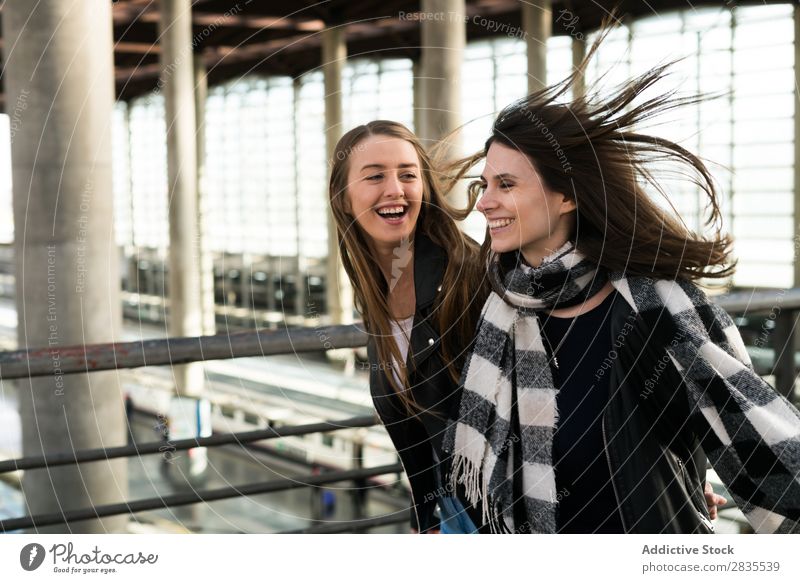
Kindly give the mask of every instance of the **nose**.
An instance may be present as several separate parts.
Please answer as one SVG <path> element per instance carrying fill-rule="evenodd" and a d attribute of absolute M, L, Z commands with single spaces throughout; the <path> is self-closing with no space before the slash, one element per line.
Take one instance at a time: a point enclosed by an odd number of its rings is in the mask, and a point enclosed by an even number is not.
<path fill-rule="evenodd" d="M 385 190 L 384 195 L 392 197 L 400 197 L 404 196 L 404 192 L 403 183 L 401 182 L 397 173 L 388 173 L 385 185 Z"/>
<path fill-rule="evenodd" d="M 497 205 L 489 187 L 488 186 L 480 196 L 476 204 L 476 209 L 480 212 L 485 214 L 496 208 Z"/>

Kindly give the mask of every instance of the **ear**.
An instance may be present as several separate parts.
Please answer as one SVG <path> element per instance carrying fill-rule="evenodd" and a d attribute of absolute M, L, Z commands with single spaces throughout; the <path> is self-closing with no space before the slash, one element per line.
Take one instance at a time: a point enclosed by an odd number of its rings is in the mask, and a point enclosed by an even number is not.
<path fill-rule="evenodd" d="M 560 214 L 566 214 L 570 212 L 575 211 L 577 207 L 575 199 L 567 196 L 560 192 L 556 194 L 560 197 Z"/>

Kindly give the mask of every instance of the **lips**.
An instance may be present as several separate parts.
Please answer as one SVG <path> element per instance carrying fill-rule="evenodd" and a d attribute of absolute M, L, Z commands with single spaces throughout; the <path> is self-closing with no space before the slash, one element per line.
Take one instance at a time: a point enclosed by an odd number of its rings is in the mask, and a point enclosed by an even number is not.
<path fill-rule="evenodd" d="M 408 212 L 408 206 L 400 205 L 388 205 L 375 210 L 376 213 L 381 219 L 390 224 L 399 224 L 403 221 Z"/>
<path fill-rule="evenodd" d="M 488 225 L 491 231 L 495 231 L 503 229 L 511 225 L 516 222 L 516 218 L 499 218 L 497 219 L 488 220 Z"/>

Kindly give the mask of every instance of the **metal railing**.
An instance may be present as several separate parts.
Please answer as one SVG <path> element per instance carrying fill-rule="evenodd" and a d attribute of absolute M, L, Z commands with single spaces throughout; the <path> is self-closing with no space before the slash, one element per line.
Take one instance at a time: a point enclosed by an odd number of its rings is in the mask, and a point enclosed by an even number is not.
<path fill-rule="evenodd" d="M 355 326 L 334 326 L 311 329 L 287 329 L 279 331 L 242 333 L 204 337 L 178 338 L 67 347 L 59 347 L 61 375 L 160 365 L 176 365 L 190 362 L 360 347 L 366 343 L 366 333 Z M 0 520 L 0 532 L 52 525 L 158 509 L 348 481 L 363 484 L 366 479 L 381 475 L 402 473 L 403 467 L 398 463 L 374 467 L 296 476 L 239 486 L 202 490 L 80 509 Z M 244 444 L 265 440 L 378 425 L 378 419 L 373 415 L 294 426 L 288 426 L 169 441 L 169 451 L 234 444 Z M 152 454 L 164 454 L 164 441 L 156 441 L 122 446 L 62 452 L 0 461 L 0 473 L 60 466 Z M 0 379 L 5 380 L 52 375 L 52 348 L 41 348 L 0 353 Z M 383 516 L 320 525 L 289 532 L 350 532 L 409 521 L 406 511 Z"/>
<path fill-rule="evenodd" d="M 353 325 L 312 328 L 299 328 L 274 331 L 255 331 L 224 335 L 172 338 L 66 347 L 58 347 L 60 369 L 63 374 L 87 373 L 107 370 L 137 368 L 146 366 L 186 364 L 191 362 L 319 351 L 340 348 L 353 348 L 365 346 L 367 338 L 365 331 Z M 4 352 L 0 353 L 0 379 L 4 380 L 52 375 L 52 347 Z"/>
<path fill-rule="evenodd" d="M 174 365 L 200 361 L 319 351 L 363 346 L 368 338 L 362 328 L 353 325 L 270 331 L 259 331 L 203 337 L 175 338 L 59 348 L 61 374 L 72 374 L 160 365 Z M 240 486 L 194 491 L 81 509 L 0 520 L 0 532 L 45 526 L 250 495 L 328 484 L 345 480 L 363 481 L 370 477 L 403 472 L 400 463 L 370 468 L 360 468 L 315 475 L 304 475 Z M 795 375 L 794 330 L 800 305 L 800 288 L 786 290 L 741 292 L 715 298 L 716 302 L 732 314 L 748 315 L 764 313 L 774 314 L 775 330 L 770 332 L 775 350 L 775 360 L 771 370 L 759 370 L 760 374 L 775 373 L 777 389 L 788 397 L 792 397 Z M 304 425 L 216 435 L 170 442 L 170 451 L 230 444 L 244 444 L 262 440 L 376 425 L 378 421 L 373 415 Z M 140 444 L 57 453 L 0 461 L 0 473 L 159 453 L 163 453 L 164 442 L 160 441 Z M 0 381 L 52 375 L 52 359 L 50 347 L 0 353 Z M 338 523 L 324 524 L 290 532 L 335 532 L 356 531 L 408 521 L 407 511 L 394 514 Z"/>

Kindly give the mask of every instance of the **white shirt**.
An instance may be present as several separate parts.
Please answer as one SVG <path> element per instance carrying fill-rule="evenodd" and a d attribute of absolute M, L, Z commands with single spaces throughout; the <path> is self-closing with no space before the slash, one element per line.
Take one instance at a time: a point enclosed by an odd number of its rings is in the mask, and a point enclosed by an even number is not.
<path fill-rule="evenodd" d="M 414 315 L 401 320 L 390 319 L 390 324 L 395 342 L 403 359 L 403 363 L 398 365 L 395 361 L 395 366 L 392 370 L 394 377 L 400 385 L 401 381 L 397 373 L 397 369 L 405 365 L 406 360 L 409 347 L 410 337 L 413 326 Z"/>

